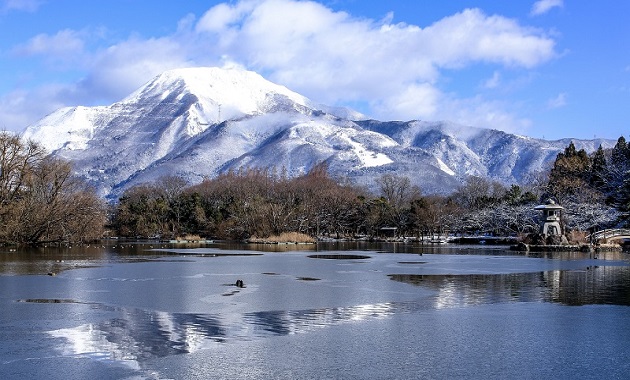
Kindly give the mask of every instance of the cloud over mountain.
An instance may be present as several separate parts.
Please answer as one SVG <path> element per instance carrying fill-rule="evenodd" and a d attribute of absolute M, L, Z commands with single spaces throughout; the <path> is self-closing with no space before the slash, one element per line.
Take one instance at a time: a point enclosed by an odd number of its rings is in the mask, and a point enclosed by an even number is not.
<path fill-rule="evenodd" d="M 83 104 L 105 104 L 120 99 L 155 75 L 169 69 L 194 66 L 240 66 L 260 72 L 276 83 L 281 83 L 321 103 L 341 105 L 361 105 L 359 110 L 375 118 L 404 120 L 411 119 L 445 119 L 507 130 L 521 130 L 529 125 L 529 121 L 508 104 L 477 96 L 458 94 L 446 89 L 449 79 L 445 72 L 465 70 L 476 65 L 530 69 L 557 57 L 554 39 L 542 30 L 521 25 L 518 21 L 500 15 L 489 15 L 478 9 L 466 9 L 424 26 L 396 22 L 393 13 L 379 20 L 355 17 L 313 1 L 277 0 L 242 0 L 217 4 L 196 20 L 194 16 L 182 18 L 173 33 L 150 37 L 136 35 L 112 39 L 107 30 L 93 29 L 76 30 L 68 29 L 49 34 L 41 33 L 13 49 L 22 54 L 47 54 L 49 60 L 65 59 L 60 67 L 76 79 L 12 93 L 0 99 L 0 122 L 9 127 L 33 123 L 46 110 L 50 112 L 62 105 Z"/>

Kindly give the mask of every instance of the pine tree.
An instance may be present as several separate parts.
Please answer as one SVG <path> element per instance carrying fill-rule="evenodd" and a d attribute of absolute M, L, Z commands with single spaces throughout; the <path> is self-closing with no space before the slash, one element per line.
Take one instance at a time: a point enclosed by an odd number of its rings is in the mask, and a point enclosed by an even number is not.
<path fill-rule="evenodd" d="M 601 145 L 600 145 L 597 151 L 593 154 L 590 173 L 589 182 L 591 186 L 600 191 L 605 191 L 607 172 L 607 164 L 604 151 Z"/>
<path fill-rule="evenodd" d="M 608 195 L 607 202 L 620 208 L 624 202 L 625 195 L 622 194 L 628 180 L 630 165 L 630 147 L 623 136 L 621 136 L 612 150 L 610 161 L 607 166 L 607 181 Z"/>
<path fill-rule="evenodd" d="M 577 151 L 573 142 L 571 142 L 564 152 L 558 154 L 553 167 L 550 173 L 548 190 L 550 195 L 559 199 L 577 194 L 588 185 L 588 178 L 590 177 L 591 165 L 590 159 L 584 149 Z"/>
<path fill-rule="evenodd" d="M 611 160 L 611 164 L 614 165 L 625 166 L 630 155 L 630 149 L 624 137 L 620 136 L 615 146 L 612 151 Z"/>

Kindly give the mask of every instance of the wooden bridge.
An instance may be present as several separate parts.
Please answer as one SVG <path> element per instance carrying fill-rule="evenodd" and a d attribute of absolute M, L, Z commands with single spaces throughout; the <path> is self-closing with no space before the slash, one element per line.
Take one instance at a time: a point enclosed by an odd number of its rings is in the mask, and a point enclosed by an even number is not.
<path fill-rule="evenodd" d="M 630 229 L 607 229 L 605 230 L 598 231 L 587 236 L 587 239 L 592 242 L 596 242 L 604 239 L 608 241 L 626 239 L 630 239 Z"/>

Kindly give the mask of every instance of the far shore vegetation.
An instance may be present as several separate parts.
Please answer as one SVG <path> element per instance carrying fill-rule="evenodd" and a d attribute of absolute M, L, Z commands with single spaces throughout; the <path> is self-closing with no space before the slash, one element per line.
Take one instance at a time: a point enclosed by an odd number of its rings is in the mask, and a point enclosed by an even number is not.
<path fill-rule="evenodd" d="M 566 208 L 563 223 L 569 239 L 582 244 L 589 231 L 613 227 L 627 227 L 630 208 L 630 147 L 622 136 L 613 149 L 599 149 L 591 154 L 577 150 L 572 142 L 557 158 L 551 168 L 528 179 L 525 185 L 506 185 L 484 178 L 471 176 L 451 195 L 424 195 L 421 188 L 412 185 L 411 179 L 392 172 L 380 176 L 369 190 L 330 176 L 324 164 L 317 165 L 304 175 L 291 178 L 272 169 L 244 169 L 228 172 L 191 186 L 179 177 L 163 177 L 154 182 L 127 189 L 115 204 L 108 205 L 83 181 L 72 175 L 71 164 L 50 156 L 38 145 L 7 132 L 0 133 L 0 241 L 5 244 L 82 243 L 108 236 L 199 241 L 210 239 L 237 240 L 266 243 L 271 242 L 310 243 L 322 238 L 339 239 L 366 239 L 384 236 L 420 238 L 446 234 L 511 236 L 522 237 L 538 230 L 538 215 L 533 206 L 552 198 Z"/>

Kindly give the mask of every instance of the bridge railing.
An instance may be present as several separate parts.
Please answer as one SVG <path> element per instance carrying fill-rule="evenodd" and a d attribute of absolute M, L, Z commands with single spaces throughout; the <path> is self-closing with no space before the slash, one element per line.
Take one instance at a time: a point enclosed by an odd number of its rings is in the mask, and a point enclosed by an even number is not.
<path fill-rule="evenodd" d="M 608 239 L 613 237 L 628 236 L 630 237 L 630 229 L 605 229 L 607 230 L 598 231 L 594 233 L 587 236 L 587 239 L 591 240 L 595 240 Z"/>

